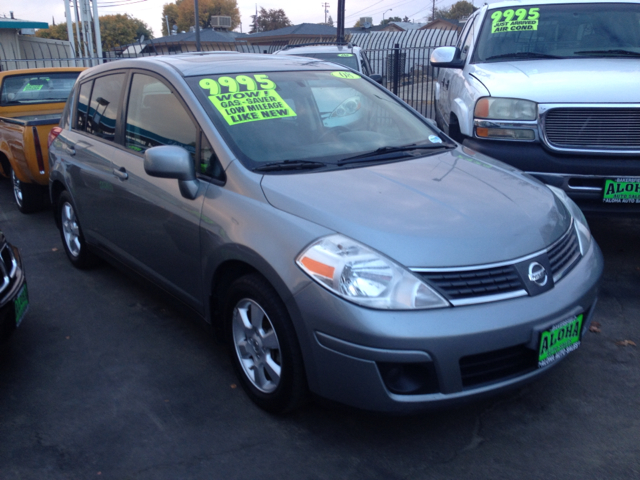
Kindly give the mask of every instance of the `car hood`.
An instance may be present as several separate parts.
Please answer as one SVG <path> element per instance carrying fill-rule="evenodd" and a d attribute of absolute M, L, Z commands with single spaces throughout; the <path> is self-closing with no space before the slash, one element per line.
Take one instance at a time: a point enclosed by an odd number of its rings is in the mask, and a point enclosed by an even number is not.
<path fill-rule="evenodd" d="M 479 154 L 468 155 L 458 149 L 413 160 L 366 167 L 315 173 L 263 176 L 262 187 L 268 201 L 277 208 L 353 238 L 385 254 L 408 267 L 447 267 L 477 265 L 514 259 L 546 248 L 570 226 L 570 216 L 552 192 L 539 182 L 501 163 Z"/>
<path fill-rule="evenodd" d="M 637 87 L 640 80 L 640 60 L 631 58 L 587 58 L 585 59 L 539 60 L 476 64 L 471 65 L 469 73 L 483 83 L 493 97 L 519 98 L 531 100 L 540 103 L 640 103 L 640 91 Z"/>

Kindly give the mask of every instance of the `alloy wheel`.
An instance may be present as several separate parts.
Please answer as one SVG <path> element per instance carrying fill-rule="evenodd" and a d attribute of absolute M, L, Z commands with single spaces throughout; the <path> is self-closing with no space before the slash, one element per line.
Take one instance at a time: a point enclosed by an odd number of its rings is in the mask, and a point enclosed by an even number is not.
<path fill-rule="evenodd" d="M 251 299 L 242 299 L 236 305 L 233 312 L 232 332 L 235 351 L 244 372 L 254 387 L 264 393 L 270 393 L 276 390 L 281 380 L 281 353 L 279 341 L 270 319 L 260 305 Z"/>

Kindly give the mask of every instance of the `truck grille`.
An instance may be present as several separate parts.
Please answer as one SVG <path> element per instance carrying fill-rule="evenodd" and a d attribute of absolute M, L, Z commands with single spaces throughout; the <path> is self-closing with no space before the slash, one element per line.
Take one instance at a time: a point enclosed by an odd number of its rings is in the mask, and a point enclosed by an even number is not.
<path fill-rule="evenodd" d="M 640 108 L 551 108 L 545 115 L 544 128 L 544 134 L 550 146 L 569 149 L 604 150 L 640 150 Z"/>

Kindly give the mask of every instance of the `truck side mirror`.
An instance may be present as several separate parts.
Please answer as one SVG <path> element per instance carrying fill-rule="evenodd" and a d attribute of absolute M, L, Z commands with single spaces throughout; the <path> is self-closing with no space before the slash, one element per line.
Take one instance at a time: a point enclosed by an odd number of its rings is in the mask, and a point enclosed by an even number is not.
<path fill-rule="evenodd" d="M 433 67 L 442 68 L 456 68 L 460 69 L 464 67 L 464 60 L 460 60 L 460 50 L 455 47 L 447 46 L 449 47 L 439 47 L 433 50 L 430 57 L 430 63 Z"/>

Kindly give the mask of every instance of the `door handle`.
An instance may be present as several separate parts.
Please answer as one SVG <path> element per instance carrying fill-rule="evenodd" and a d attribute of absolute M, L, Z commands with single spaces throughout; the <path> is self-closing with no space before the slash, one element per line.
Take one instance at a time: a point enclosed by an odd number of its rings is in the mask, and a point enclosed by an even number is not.
<path fill-rule="evenodd" d="M 113 171 L 114 175 L 120 179 L 121 180 L 126 180 L 128 177 L 128 173 L 127 173 L 125 168 L 124 167 L 120 167 L 118 168 L 114 168 Z"/>
<path fill-rule="evenodd" d="M 69 149 L 69 154 L 70 156 L 74 156 L 76 155 L 76 151 L 75 148 L 71 147 Z"/>

